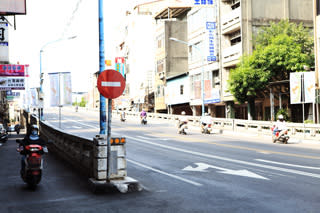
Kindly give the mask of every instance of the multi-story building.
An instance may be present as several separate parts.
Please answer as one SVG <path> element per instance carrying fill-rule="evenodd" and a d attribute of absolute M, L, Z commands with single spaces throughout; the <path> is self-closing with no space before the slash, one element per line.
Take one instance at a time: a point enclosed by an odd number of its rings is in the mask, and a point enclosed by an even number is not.
<path fill-rule="evenodd" d="M 231 0 L 220 0 L 220 24 L 221 62 L 222 69 L 220 74 L 221 78 L 221 96 L 225 109 L 225 116 L 246 119 L 248 118 L 246 104 L 240 105 L 234 102 L 234 97 L 228 92 L 227 81 L 229 77 L 230 70 L 236 67 L 240 57 L 245 54 L 251 54 L 253 49 L 253 39 L 259 28 L 263 26 L 268 26 L 272 22 L 278 22 L 279 20 L 286 19 L 292 22 L 300 23 L 301 22 L 306 26 L 312 28 L 312 13 L 309 12 L 312 10 L 312 2 L 308 0 Z M 270 118 L 270 104 L 269 97 L 260 98 L 258 97 L 255 102 L 256 118 L 252 119 L 266 119 Z M 270 91 L 275 93 L 277 91 Z"/>
<path fill-rule="evenodd" d="M 193 115 L 201 115 L 203 111 L 208 112 L 215 117 L 221 109 L 219 67 L 219 49 L 217 25 L 218 18 L 218 8 L 216 3 L 212 6 L 204 8 L 193 8 L 188 14 L 188 57 L 189 55 L 188 63 L 190 79 L 190 86 L 191 90 L 190 103 L 192 107 Z"/>
<path fill-rule="evenodd" d="M 187 13 L 190 9 L 190 7 L 168 7 L 159 12 L 154 18 L 157 20 L 155 38 L 156 44 L 156 53 L 155 57 L 156 63 L 155 88 L 155 112 L 165 112 L 177 114 L 183 110 L 190 114 L 192 113 L 189 105 L 189 97 L 190 91 L 189 87 L 188 66 L 188 47 L 184 44 L 179 43 L 171 40 L 172 38 L 184 41 L 187 39 Z"/>
<path fill-rule="evenodd" d="M 155 76 L 155 45 L 154 41 L 155 37 L 155 22 L 154 15 L 169 5 L 181 4 L 181 0 L 156 0 L 137 5 L 136 5 L 132 11 L 128 11 L 126 20 L 124 26 L 124 37 L 119 46 L 119 56 L 124 57 L 125 61 L 126 84 L 125 96 L 130 98 L 130 105 L 133 110 L 140 110 L 143 108 L 149 111 L 153 111 L 155 107 L 155 104 L 153 100 L 155 87 L 154 88 Z"/>

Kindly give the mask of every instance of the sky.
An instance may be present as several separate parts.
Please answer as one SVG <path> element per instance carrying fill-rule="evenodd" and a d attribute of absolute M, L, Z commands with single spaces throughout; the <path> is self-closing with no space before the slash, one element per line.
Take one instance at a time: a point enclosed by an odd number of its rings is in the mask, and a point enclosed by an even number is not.
<path fill-rule="evenodd" d="M 72 76 L 72 91 L 79 92 L 87 91 L 89 87 L 89 79 L 91 75 L 99 70 L 99 55 L 98 12 L 98 0 L 27 0 L 27 15 L 16 15 L 16 31 L 11 26 L 9 29 L 9 59 L 11 63 L 29 64 L 30 81 L 30 87 L 39 87 L 40 61 L 40 49 L 43 48 L 42 59 L 42 72 L 46 74 L 53 72 L 71 72 Z M 119 44 L 119 34 L 120 25 L 125 15 L 125 11 L 140 3 L 149 2 L 148 0 L 117 0 L 113 1 L 109 0 L 104 0 L 104 22 L 105 44 L 105 58 L 113 60 L 115 56 L 114 47 Z M 65 39 L 58 42 L 52 42 L 62 38 L 69 38 L 73 36 L 77 36 L 73 39 Z M 13 17 L 8 17 L 8 19 L 13 25 Z"/>

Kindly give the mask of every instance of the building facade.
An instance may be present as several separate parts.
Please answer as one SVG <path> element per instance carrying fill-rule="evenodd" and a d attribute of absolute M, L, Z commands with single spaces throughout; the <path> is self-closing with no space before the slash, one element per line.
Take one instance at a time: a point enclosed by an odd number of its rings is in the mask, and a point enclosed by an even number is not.
<path fill-rule="evenodd" d="M 302 22 L 304 26 L 312 28 L 312 15 L 310 12 L 312 9 L 312 2 L 307 0 L 270 0 L 266 1 L 262 0 L 221 0 L 219 8 L 220 8 L 221 50 L 222 59 L 221 60 L 222 65 L 221 72 L 221 83 L 222 99 L 225 109 L 225 116 L 231 118 L 231 117 L 244 119 L 248 119 L 247 104 L 241 105 L 235 103 L 234 98 L 228 91 L 227 82 L 229 76 L 230 70 L 235 68 L 241 56 L 245 54 L 251 54 L 253 49 L 253 40 L 254 36 L 262 26 L 268 26 L 272 22 L 277 22 L 284 19 L 300 24 Z M 264 98 L 257 99 L 255 104 L 256 118 L 249 118 L 251 119 L 266 120 L 270 119 L 270 100 L 269 96 Z M 274 104 L 279 105 L 279 98 Z"/>

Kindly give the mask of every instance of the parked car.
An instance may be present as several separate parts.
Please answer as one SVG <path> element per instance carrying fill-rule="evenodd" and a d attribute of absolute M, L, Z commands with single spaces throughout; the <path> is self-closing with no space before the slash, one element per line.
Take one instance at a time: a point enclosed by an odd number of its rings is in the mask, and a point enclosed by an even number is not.
<path fill-rule="evenodd" d="M 15 132 L 15 130 L 14 125 L 9 125 L 7 128 L 7 132 Z"/>
<path fill-rule="evenodd" d="M 6 129 L 4 128 L 3 124 L 0 124 L 0 142 L 6 142 L 8 139 L 8 137 Z"/>

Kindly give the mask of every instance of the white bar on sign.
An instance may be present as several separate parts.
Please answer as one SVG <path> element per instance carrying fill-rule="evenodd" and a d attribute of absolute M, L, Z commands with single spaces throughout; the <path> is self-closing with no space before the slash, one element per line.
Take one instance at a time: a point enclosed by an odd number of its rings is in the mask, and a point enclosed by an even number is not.
<path fill-rule="evenodd" d="M 121 82 L 110 82 L 102 81 L 101 84 L 101 86 L 110 87 L 120 87 L 121 86 Z"/>

